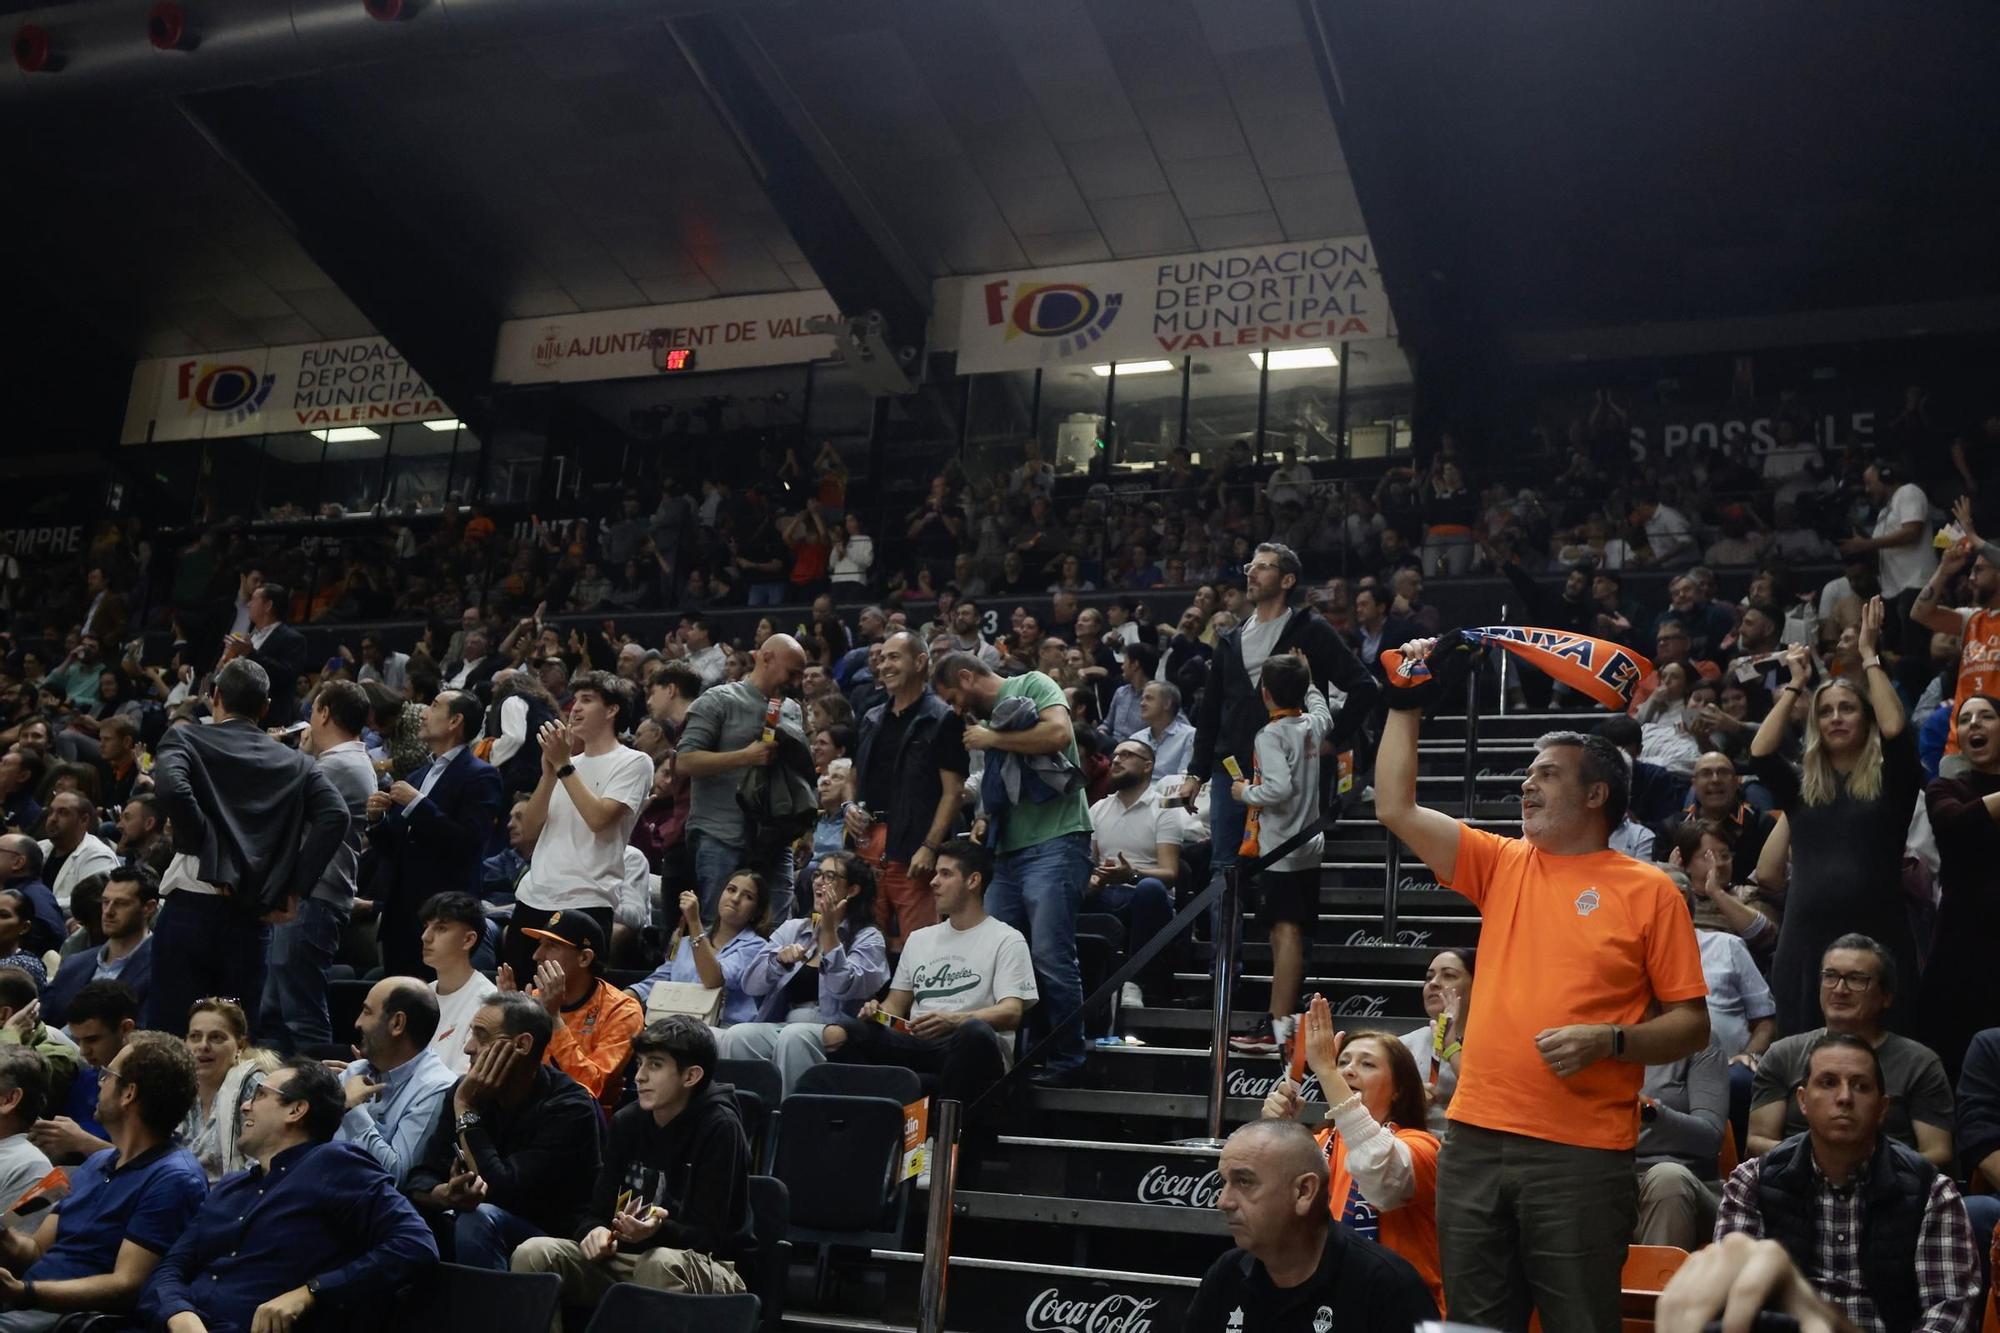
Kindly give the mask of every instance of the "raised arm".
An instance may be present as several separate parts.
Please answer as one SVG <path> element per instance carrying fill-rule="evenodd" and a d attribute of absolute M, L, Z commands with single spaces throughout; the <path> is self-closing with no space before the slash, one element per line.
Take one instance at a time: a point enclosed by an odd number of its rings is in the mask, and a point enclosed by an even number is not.
<path fill-rule="evenodd" d="M 1901 699 L 1880 659 L 1880 639 L 1885 613 L 1884 600 L 1878 596 L 1871 599 L 1863 609 L 1859 641 L 1869 699 L 1881 737 L 1885 742 L 1901 735 L 1908 723 Z"/>
<path fill-rule="evenodd" d="M 1459 820 L 1416 803 L 1416 785 L 1420 710 L 1395 708 L 1388 713 L 1376 759 L 1375 807 L 1378 820 L 1412 849 L 1432 871 L 1440 884 L 1448 884 L 1455 878 L 1461 829 Z M 1433 641 L 1421 640 L 1405 647 L 1405 653 L 1427 653 Z"/>
<path fill-rule="evenodd" d="M 1795 644 L 1786 649 L 1783 659 L 1792 677 L 1779 691 L 1751 743 L 1750 754 L 1754 759 L 1776 754 L 1782 746 L 1789 724 L 1791 711 L 1795 703 L 1805 696 L 1812 669 L 1811 652 L 1804 644 Z"/>

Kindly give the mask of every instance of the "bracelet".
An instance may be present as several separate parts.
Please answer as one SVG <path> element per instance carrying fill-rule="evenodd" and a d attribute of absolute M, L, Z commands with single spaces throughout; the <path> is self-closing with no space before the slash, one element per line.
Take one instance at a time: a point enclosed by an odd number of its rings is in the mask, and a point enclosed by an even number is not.
<path fill-rule="evenodd" d="M 692 947 L 698 947 L 709 941 L 709 936 L 707 932 L 703 931 L 694 936 L 690 942 Z"/>
<path fill-rule="evenodd" d="M 1447 1061 L 1458 1058 L 1462 1051 L 1462 1042 L 1454 1041 L 1437 1053 Z"/>
<path fill-rule="evenodd" d="M 1864 659 L 1863 664 L 1864 670 L 1875 669 L 1882 669 L 1883 664 L 1880 656 L 1870 659 Z"/>
<path fill-rule="evenodd" d="M 566 779 L 576 772 L 574 763 L 565 763 L 554 772 L 559 781 Z"/>
<path fill-rule="evenodd" d="M 22 1308 L 31 1310 L 36 1308 L 37 1301 L 36 1280 L 23 1280 L 22 1287 L 21 1304 Z"/>

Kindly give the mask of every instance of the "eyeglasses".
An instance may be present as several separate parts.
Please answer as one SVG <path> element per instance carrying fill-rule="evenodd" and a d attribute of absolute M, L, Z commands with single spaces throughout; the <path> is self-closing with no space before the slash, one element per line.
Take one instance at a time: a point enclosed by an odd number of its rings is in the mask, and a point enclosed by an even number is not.
<path fill-rule="evenodd" d="M 1845 973 L 1828 969 L 1820 971 L 1819 978 L 1821 987 L 1827 989 L 1845 989 L 1860 993 L 1870 990 L 1877 983 L 1878 978 L 1872 974 L 1856 972 Z"/>
<path fill-rule="evenodd" d="M 1252 561 L 1242 566 L 1241 572 L 1247 575 L 1262 571 L 1278 572 L 1279 566 L 1274 563 L 1266 563 L 1262 564 Z"/>
<path fill-rule="evenodd" d="M 815 882 L 843 883 L 847 881 L 847 876 L 839 872 L 832 872 L 822 869 L 816 869 L 813 873 L 812 877 Z"/>

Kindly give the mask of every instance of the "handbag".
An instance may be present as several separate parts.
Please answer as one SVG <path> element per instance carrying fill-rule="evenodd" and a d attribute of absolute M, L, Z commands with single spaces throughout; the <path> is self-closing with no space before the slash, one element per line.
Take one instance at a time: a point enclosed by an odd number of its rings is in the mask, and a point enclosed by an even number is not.
<path fill-rule="evenodd" d="M 673 1015 L 688 1015 L 712 1026 L 719 1022 L 724 1001 L 724 989 L 708 988 L 697 982 L 662 981 L 654 984 L 648 995 L 645 1011 L 645 1020 L 648 1024 Z"/>

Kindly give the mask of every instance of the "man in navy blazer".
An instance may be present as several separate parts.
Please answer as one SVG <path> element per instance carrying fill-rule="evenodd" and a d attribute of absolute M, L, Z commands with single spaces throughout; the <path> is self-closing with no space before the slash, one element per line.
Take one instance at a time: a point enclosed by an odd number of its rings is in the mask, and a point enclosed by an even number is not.
<path fill-rule="evenodd" d="M 484 709 L 476 697 L 464 690 L 443 690 L 425 712 L 420 736 L 433 752 L 432 762 L 370 798 L 368 835 L 376 863 L 370 880 L 379 918 L 378 936 L 387 975 L 431 977 L 422 962 L 420 906 L 434 894 L 457 891 L 479 896 L 479 875 L 484 846 L 503 808 L 502 782 L 497 770 L 471 753 L 470 744 L 479 734 Z"/>
<path fill-rule="evenodd" d="M 95 980 L 117 980 L 127 985 L 143 1004 L 152 984 L 152 939 L 150 928 L 159 903 L 158 878 L 146 866 L 122 865 L 110 871 L 102 896 L 101 920 L 106 942 L 98 948 L 67 958 L 40 996 L 44 1021 L 57 1027 L 67 1026 L 70 1005 L 84 986 Z"/>

